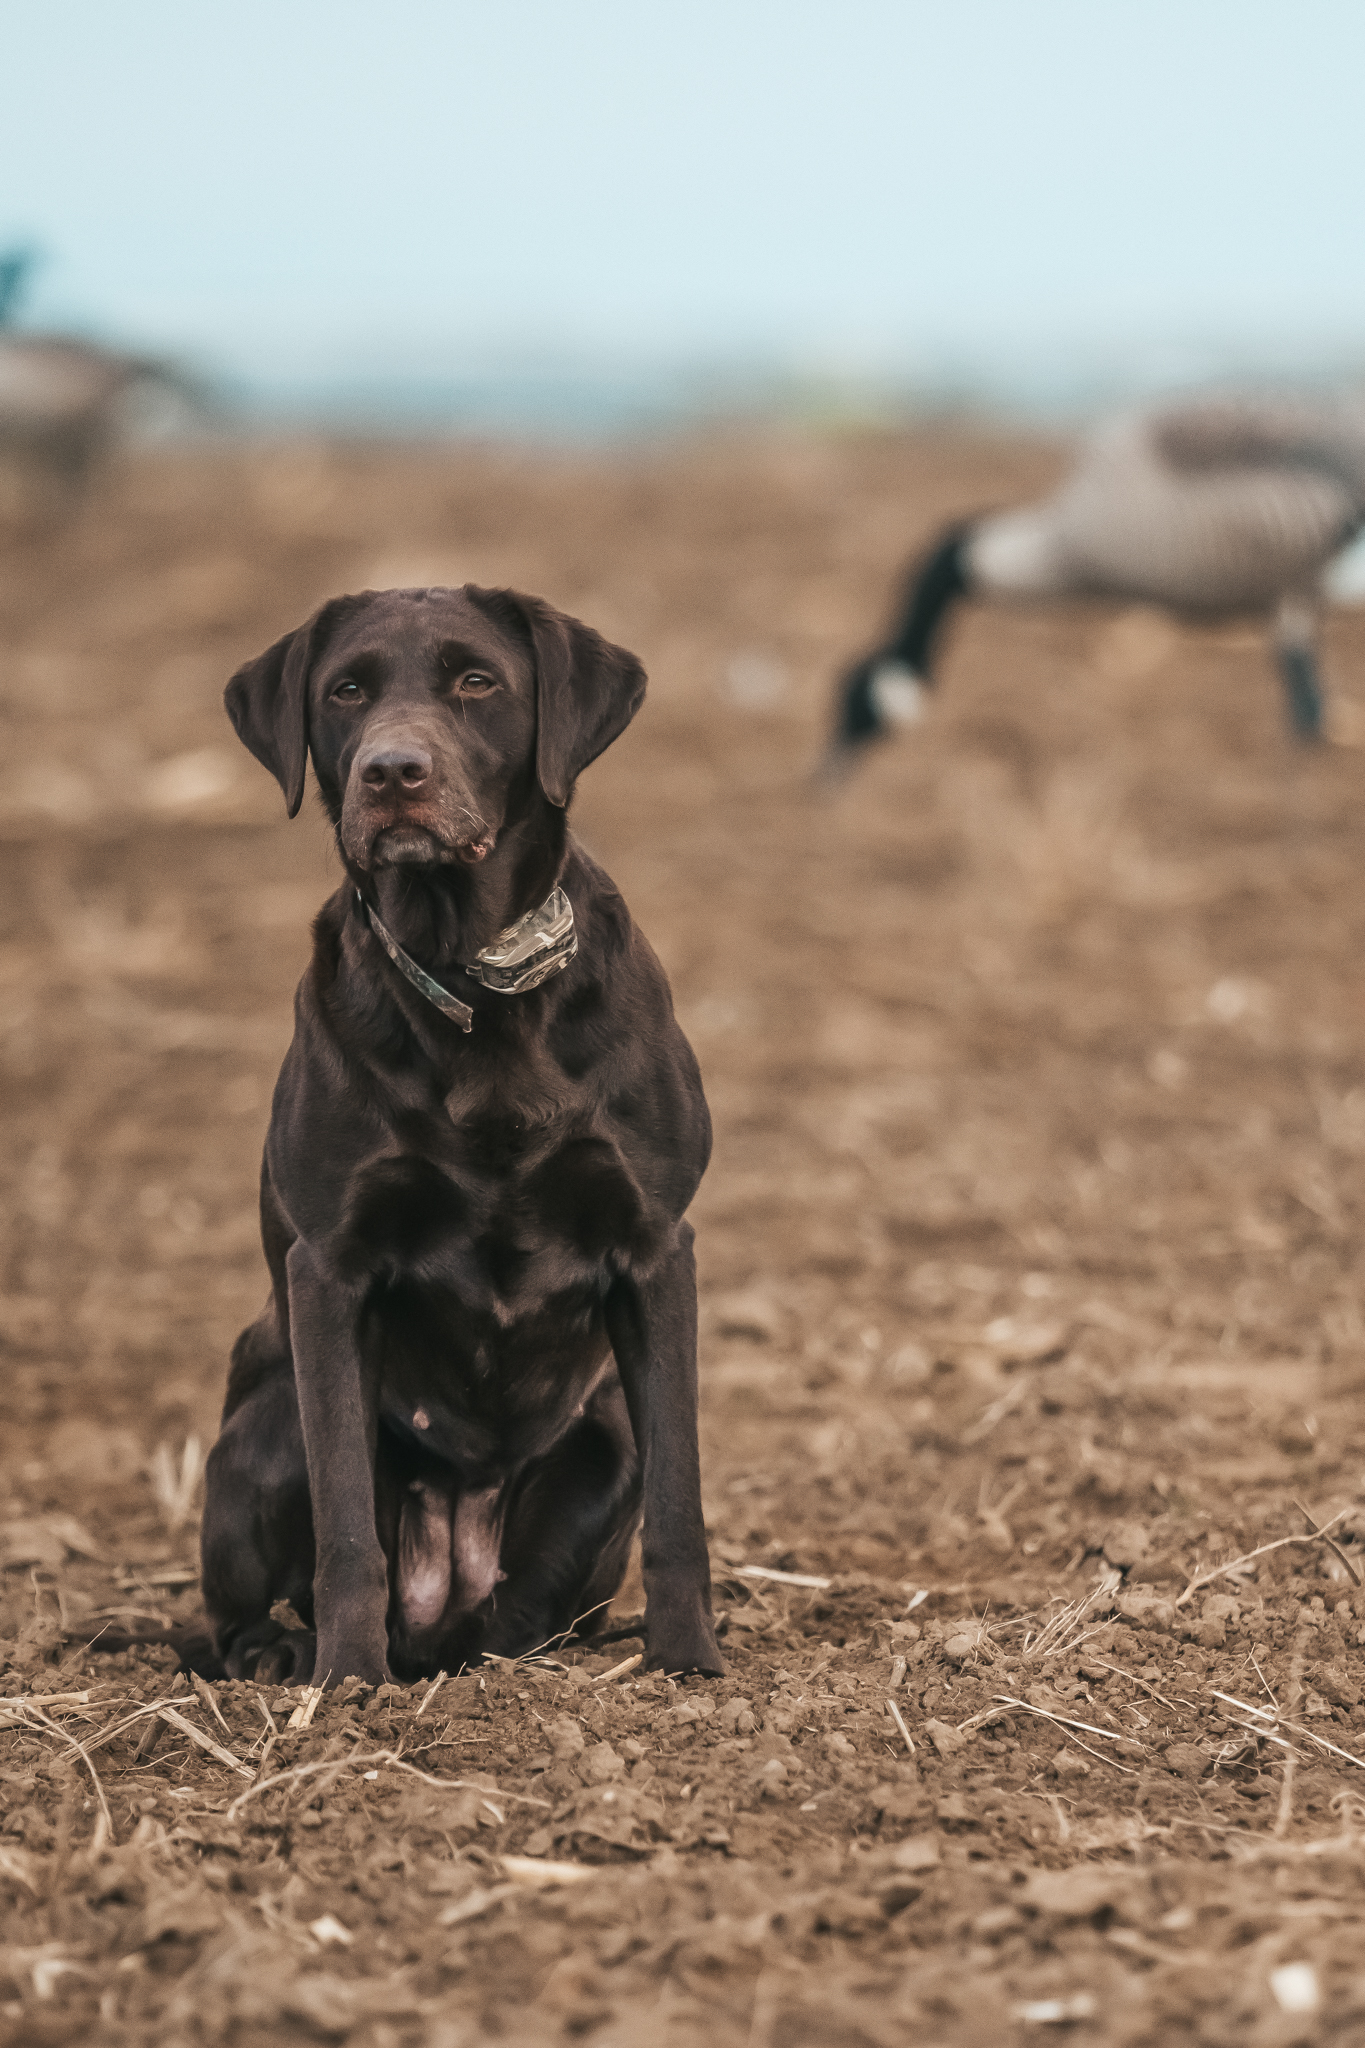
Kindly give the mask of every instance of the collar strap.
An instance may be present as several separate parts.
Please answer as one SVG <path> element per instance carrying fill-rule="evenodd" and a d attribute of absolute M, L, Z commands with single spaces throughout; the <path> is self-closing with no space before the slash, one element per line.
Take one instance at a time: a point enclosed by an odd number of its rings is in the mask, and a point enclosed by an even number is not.
<path fill-rule="evenodd" d="M 572 905 L 558 885 L 544 902 L 506 929 L 463 968 L 470 977 L 492 991 L 509 996 L 532 990 L 566 967 L 578 952 Z M 466 1033 L 472 1030 L 474 1011 L 423 970 L 396 941 L 357 889 L 355 899 L 394 965 L 419 992 Z"/>

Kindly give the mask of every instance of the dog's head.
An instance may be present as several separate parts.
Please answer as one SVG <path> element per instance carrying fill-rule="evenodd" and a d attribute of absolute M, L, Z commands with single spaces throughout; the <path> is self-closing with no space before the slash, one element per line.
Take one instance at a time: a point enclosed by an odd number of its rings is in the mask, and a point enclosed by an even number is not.
<path fill-rule="evenodd" d="M 555 807 L 567 806 L 577 775 L 621 733 L 643 701 L 646 675 L 636 658 L 537 598 L 474 587 L 384 591 L 337 598 L 234 675 L 226 689 L 226 707 L 240 739 L 279 780 L 292 818 L 300 808 L 309 753 L 344 852 L 355 869 L 483 861 L 513 810 L 539 791 Z"/>

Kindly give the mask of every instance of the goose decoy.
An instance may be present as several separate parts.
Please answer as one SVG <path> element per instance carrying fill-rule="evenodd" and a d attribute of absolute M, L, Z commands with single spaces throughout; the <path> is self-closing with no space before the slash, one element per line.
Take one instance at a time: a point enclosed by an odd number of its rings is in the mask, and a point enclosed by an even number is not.
<path fill-rule="evenodd" d="M 824 766 L 837 774 L 866 744 L 924 716 L 938 637 L 949 610 L 963 598 L 1015 601 L 1093 598 L 1157 605 L 1186 618 L 1269 617 L 1291 728 L 1304 741 L 1322 736 L 1323 695 L 1315 652 L 1325 570 L 1365 524 L 1365 411 L 1343 404 L 1229 396 L 1112 420 L 1095 433 L 1056 494 L 1040 503 L 965 520 L 944 530 L 915 569 L 896 626 L 885 642 L 846 673 L 839 687 L 836 728 Z"/>
<path fill-rule="evenodd" d="M 133 389 L 158 387 L 187 410 L 206 412 L 205 396 L 192 379 L 173 365 L 57 335 L 45 335 L 7 327 L 0 331 L 0 464 L 14 468 L 36 486 L 47 484 L 69 510 L 93 467 L 120 435 L 120 404 Z"/>

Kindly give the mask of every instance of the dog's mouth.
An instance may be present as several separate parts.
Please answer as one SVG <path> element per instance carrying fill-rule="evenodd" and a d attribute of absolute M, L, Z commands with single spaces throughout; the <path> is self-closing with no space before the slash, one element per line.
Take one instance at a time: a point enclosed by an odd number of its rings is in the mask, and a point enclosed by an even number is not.
<path fill-rule="evenodd" d="M 449 862 L 456 857 L 455 850 L 428 828 L 404 820 L 378 830 L 371 843 L 369 865 L 375 869 L 399 865 L 426 866 Z"/>
<path fill-rule="evenodd" d="M 495 834 L 482 827 L 452 841 L 432 828 L 401 819 L 380 829 L 371 840 L 366 866 L 373 870 L 397 866 L 428 866 L 457 863 L 474 866 L 483 861 L 492 850 Z"/>

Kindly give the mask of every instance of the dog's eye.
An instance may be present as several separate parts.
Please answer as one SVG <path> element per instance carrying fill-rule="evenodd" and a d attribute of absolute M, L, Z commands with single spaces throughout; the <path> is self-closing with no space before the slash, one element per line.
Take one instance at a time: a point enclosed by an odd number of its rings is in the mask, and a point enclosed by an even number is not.
<path fill-rule="evenodd" d="M 346 678 L 336 685 L 332 693 L 333 698 L 345 702 L 354 702 L 361 698 L 362 693 L 358 685 L 351 678 Z"/>
<path fill-rule="evenodd" d="M 480 695 L 488 693 L 496 687 L 494 679 L 484 672 L 471 670 L 459 674 L 454 680 L 454 686 L 461 695 Z"/>

